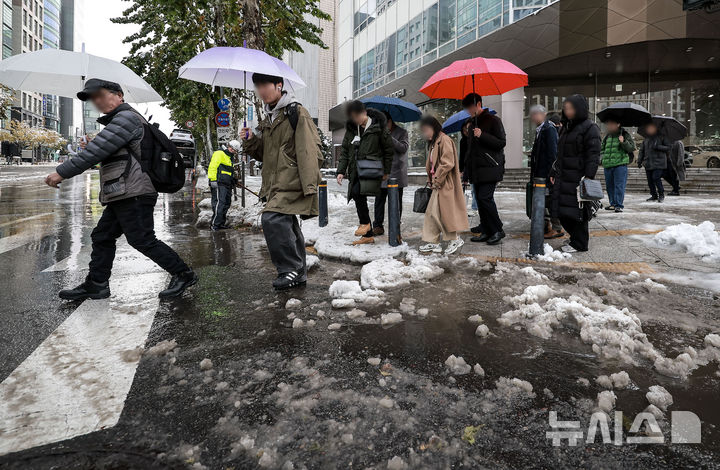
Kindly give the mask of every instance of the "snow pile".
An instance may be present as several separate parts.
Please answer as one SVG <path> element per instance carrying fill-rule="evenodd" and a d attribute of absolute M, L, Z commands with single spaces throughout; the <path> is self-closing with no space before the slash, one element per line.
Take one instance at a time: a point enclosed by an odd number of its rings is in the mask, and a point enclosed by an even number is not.
<path fill-rule="evenodd" d="M 669 406 L 673 404 L 673 399 L 670 393 L 663 387 L 659 385 L 655 385 L 650 387 L 649 386 L 649 391 L 646 395 L 648 402 L 663 411 L 666 411 Z"/>
<path fill-rule="evenodd" d="M 626 308 L 621 309 L 611 305 L 605 305 L 601 299 L 594 299 L 590 293 L 575 293 L 566 298 L 547 285 L 528 286 L 521 294 L 504 299 L 516 309 L 503 313 L 497 322 L 504 326 L 519 325 L 531 334 L 548 340 L 555 329 L 566 326 L 577 330 L 584 343 L 592 345 L 593 352 L 603 359 L 615 359 L 627 364 L 637 365 L 640 357 L 651 361 L 658 372 L 668 376 L 686 378 L 695 369 L 714 361 L 720 362 L 720 335 L 712 334 L 705 337 L 705 349 L 697 350 L 689 346 L 674 359 L 666 357 L 650 343 L 642 328 L 640 319 Z M 619 372 L 614 378 L 601 379 L 603 387 L 610 383 L 627 386 L 630 379 Z"/>
<path fill-rule="evenodd" d="M 298 309 L 302 306 L 302 302 L 299 299 L 291 298 L 289 299 L 288 299 L 285 305 L 285 309 L 291 310 Z"/>
<path fill-rule="evenodd" d="M 528 280 L 535 281 L 544 281 L 548 280 L 548 277 L 541 273 L 537 272 L 534 268 L 529 266 L 524 268 L 518 269 L 517 265 L 505 262 L 498 262 L 495 267 L 495 271 L 492 276 L 494 279 L 504 281 L 510 281 L 516 283 L 524 282 Z"/>
<path fill-rule="evenodd" d="M 377 305 L 381 302 L 384 295 L 383 291 L 371 289 L 363 290 L 358 281 L 335 280 L 331 285 L 329 289 L 329 294 L 333 299 L 332 304 L 333 308 L 353 308 L 356 304 Z"/>
<path fill-rule="evenodd" d="M 570 258 L 573 256 L 569 253 L 565 253 L 559 250 L 554 250 L 547 242 L 544 246 L 544 254 L 537 256 L 537 260 L 548 262 L 553 262 L 565 260 Z"/>
<path fill-rule="evenodd" d="M 527 381 L 516 378 L 510 379 L 506 377 L 501 377 L 495 382 L 496 390 L 490 392 L 497 398 L 511 399 L 516 398 L 534 398 L 535 396 L 532 385 Z"/>
<path fill-rule="evenodd" d="M 165 355 L 177 347 L 177 343 L 175 339 L 170 340 L 164 340 L 158 343 L 147 350 L 146 354 L 150 355 L 159 356 Z"/>
<path fill-rule="evenodd" d="M 407 264 L 393 258 L 385 258 L 376 260 L 364 265 L 361 270 L 361 283 L 362 287 L 366 288 L 385 289 L 409 286 L 411 282 L 419 282 L 428 280 L 436 277 L 442 274 L 445 270 L 437 266 L 438 257 L 426 257 L 420 256 L 416 251 L 410 251 L 407 256 Z"/>
<path fill-rule="evenodd" d="M 474 314 L 476 315 L 471 315 L 467 320 L 472 323 L 482 323 L 483 321 L 482 317 L 478 314 Z"/>
<path fill-rule="evenodd" d="M 620 371 L 620 372 L 609 375 L 611 376 L 604 375 L 598 376 L 595 380 L 599 385 L 605 388 L 610 389 L 616 388 L 617 389 L 623 389 L 627 387 L 630 383 L 630 379 L 628 373 L 624 371 Z"/>
<path fill-rule="evenodd" d="M 715 225 L 709 221 L 705 221 L 698 225 L 694 225 L 683 223 L 669 227 L 654 236 L 653 240 L 655 244 L 664 247 L 675 247 L 692 255 L 701 257 L 705 261 L 720 261 L 720 233 L 715 231 Z"/>
<path fill-rule="evenodd" d="M 470 365 L 466 363 L 463 357 L 451 355 L 446 359 L 445 364 L 449 371 L 455 375 L 461 375 L 468 374 L 472 369 Z"/>
<path fill-rule="evenodd" d="M 240 207 L 239 203 L 233 202 L 227 213 L 226 224 L 231 227 L 246 226 L 260 227 L 260 214 L 264 206 L 259 203 L 245 206 L 245 208 Z M 196 228 L 209 228 L 212 217 L 211 199 L 207 198 L 202 200 L 198 205 L 200 211 L 196 223 Z"/>
<path fill-rule="evenodd" d="M 488 336 L 489 334 L 489 329 L 485 324 L 481 324 L 476 328 L 475 335 L 484 338 Z"/>
<path fill-rule="evenodd" d="M 485 372 L 481 365 L 478 363 L 476 363 L 473 367 L 473 372 L 481 377 L 483 377 L 485 376 Z"/>
<path fill-rule="evenodd" d="M 611 391 L 603 391 L 598 393 L 597 398 L 598 404 L 598 408 L 606 413 L 609 413 L 615 407 L 616 397 L 615 393 Z"/>
<path fill-rule="evenodd" d="M 390 313 L 381 315 L 381 325 L 385 326 L 401 322 L 403 318 L 401 314 L 396 312 L 392 312 Z"/>

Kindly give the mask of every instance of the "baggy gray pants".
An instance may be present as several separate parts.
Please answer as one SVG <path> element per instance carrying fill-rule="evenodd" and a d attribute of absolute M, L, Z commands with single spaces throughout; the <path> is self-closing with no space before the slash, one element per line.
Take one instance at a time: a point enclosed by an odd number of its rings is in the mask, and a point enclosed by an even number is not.
<path fill-rule="evenodd" d="M 299 272 L 301 276 L 297 279 L 304 282 L 307 278 L 305 240 L 296 216 L 274 212 L 263 212 L 261 219 L 262 227 L 271 259 L 279 274 L 283 274 L 291 272 Z"/>

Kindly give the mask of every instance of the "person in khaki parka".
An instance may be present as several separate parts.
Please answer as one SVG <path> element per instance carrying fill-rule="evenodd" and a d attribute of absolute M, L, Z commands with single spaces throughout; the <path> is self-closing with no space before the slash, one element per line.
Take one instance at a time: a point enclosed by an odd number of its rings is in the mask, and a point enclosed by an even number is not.
<path fill-rule="evenodd" d="M 307 110 L 297 103 L 292 93 L 283 90 L 284 83 L 282 77 L 254 74 L 252 79 L 258 94 L 265 104 L 266 117 L 262 120 L 254 133 L 248 128 L 242 129 L 241 135 L 246 153 L 262 163 L 262 185 L 259 195 L 266 203 L 261 220 L 270 256 L 278 272 L 278 278 L 272 283 L 275 289 L 284 290 L 307 285 L 307 272 L 305 242 L 297 217 L 307 219 L 318 215 L 318 186 L 321 180 L 320 167 L 322 158 L 318 131 Z"/>

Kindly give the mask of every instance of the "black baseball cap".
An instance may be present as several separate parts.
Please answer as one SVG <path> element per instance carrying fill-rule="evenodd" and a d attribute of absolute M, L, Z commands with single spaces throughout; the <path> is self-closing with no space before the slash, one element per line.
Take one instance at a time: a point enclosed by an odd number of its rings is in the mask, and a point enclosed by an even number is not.
<path fill-rule="evenodd" d="M 97 92 L 101 89 L 106 89 L 112 92 L 116 92 L 123 93 L 122 87 L 117 83 L 105 80 L 93 78 L 86 81 L 85 87 L 81 92 L 77 93 L 77 97 L 82 101 L 87 101 L 93 93 Z"/>

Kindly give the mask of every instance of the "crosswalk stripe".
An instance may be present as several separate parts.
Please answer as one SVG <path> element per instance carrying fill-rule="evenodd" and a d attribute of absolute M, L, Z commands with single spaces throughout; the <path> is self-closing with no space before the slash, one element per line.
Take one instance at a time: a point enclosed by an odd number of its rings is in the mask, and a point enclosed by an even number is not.
<path fill-rule="evenodd" d="M 37 230 L 29 231 L 6 237 L 0 238 L 0 254 L 4 253 L 41 239 L 48 233 L 48 229 L 39 229 Z"/>
<path fill-rule="evenodd" d="M 0 385 L 0 455 L 64 440 L 113 426 L 118 422 L 138 364 L 138 360 L 127 353 L 144 344 L 148 336 L 159 302 L 156 291 L 167 279 L 166 273 L 150 273 L 124 277 L 115 283 L 114 290 L 121 293 L 121 300 L 115 298 L 99 301 L 85 301 L 16 369 Z"/>
<path fill-rule="evenodd" d="M 54 214 L 53 212 L 47 212 L 31 216 L 0 223 L 0 228 L 13 225 L 24 222 L 41 218 L 44 218 Z"/>

